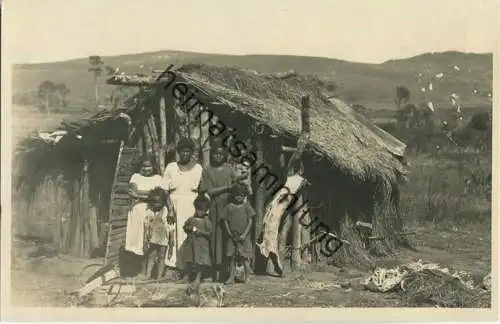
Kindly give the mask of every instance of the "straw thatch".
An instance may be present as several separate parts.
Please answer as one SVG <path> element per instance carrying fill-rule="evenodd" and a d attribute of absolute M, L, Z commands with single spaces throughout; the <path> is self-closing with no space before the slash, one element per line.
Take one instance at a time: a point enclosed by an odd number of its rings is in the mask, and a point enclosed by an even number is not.
<path fill-rule="evenodd" d="M 412 273 L 404 280 L 403 289 L 400 293 L 406 304 L 412 307 L 426 307 L 430 306 L 452 308 L 456 307 L 465 308 L 491 308 L 491 295 L 488 291 L 473 287 L 467 287 L 458 279 L 442 272 L 429 270 L 423 270 L 423 271 Z"/>
<path fill-rule="evenodd" d="M 96 141 L 102 141 L 108 139 L 115 139 L 123 135 L 124 128 L 127 127 L 129 116 L 124 112 L 129 112 L 132 108 L 124 109 L 111 110 L 105 110 L 93 115 L 77 120 L 63 120 L 57 130 L 65 131 L 66 135 L 61 138 L 56 144 L 48 142 L 41 138 L 39 133 L 35 132 L 19 142 L 15 149 L 14 178 L 14 184 L 18 189 L 26 194 L 30 195 L 34 193 L 38 185 L 42 183 L 46 177 L 56 177 L 62 173 L 64 169 L 73 165 L 83 162 L 86 148 L 91 145 Z M 120 129 L 121 135 L 109 130 L 115 130 Z"/>
<path fill-rule="evenodd" d="M 362 181 L 377 175 L 393 182 L 406 171 L 398 159 L 404 155 L 405 145 L 376 126 L 372 125 L 339 99 L 327 97 L 332 86 L 314 77 L 289 73 L 284 76 L 263 75 L 252 71 L 226 67 L 213 67 L 195 64 L 187 64 L 176 70 L 177 81 L 185 81 L 215 102 L 219 102 L 232 109 L 267 125 L 277 134 L 297 137 L 300 132 L 300 114 L 299 109 L 301 96 L 309 94 L 311 98 L 311 136 L 310 149 L 317 153 L 326 155 L 336 168 L 349 173 Z M 108 83 L 115 84 L 145 84 L 143 79 L 137 81 L 127 77 L 113 78 Z M 149 79 L 149 84 L 155 83 Z"/>
<path fill-rule="evenodd" d="M 396 180 L 397 175 L 404 173 L 404 168 L 373 131 L 353 115 L 353 110 L 340 100 L 335 98 L 327 99 L 328 85 L 316 78 L 297 75 L 286 79 L 270 78 L 261 77 L 249 72 L 232 68 L 217 68 L 200 65 L 184 65 L 178 71 L 179 75 L 198 88 L 202 89 L 217 100 L 240 112 L 268 125 L 277 133 L 297 137 L 300 133 L 300 114 L 299 109 L 301 96 L 309 94 L 311 98 L 311 149 L 318 153 L 325 154 L 335 167 L 352 174 L 361 180 L 365 180 L 377 174 L 392 181 Z M 392 151 L 403 154 L 405 145 L 391 137 L 396 148 Z"/>
<path fill-rule="evenodd" d="M 404 154 L 405 144 L 399 141 L 376 126 L 372 125 L 339 99 L 328 97 L 330 85 L 312 76 L 305 76 L 294 73 L 288 74 L 286 78 L 259 74 L 253 71 L 224 67 L 212 67 L 188 63 L 175 71 L 179 81 L 185 81 L 215 101 L 223 104 L 227 107 L 213 109 L 232 109 L 269 126 L 277 134 L 294 137 L 300 134 L 300 97 L 309 94 L 311 98 L 311 138 L 309 150 L 327 157 L 334 167 L 353 176 L 362 182 L 368 179 L 382 178 L 391 182 L 398 180 L 406 171 L 400 160 Z M 124 112 L 133 116 L 137 101 L 148 100 L 137 96 L 128 101 L 129 108 L 110 111 L 104 110 L 89 118 L 74 122 L 63 122 L 60 127 L 71 133 L 91 133 L 103 123 L 118 119 Z M 151 77 L 147 83 L 143 76 L 137 83 L 133 77 L 116 76 L 107 81 L 112 84 L 140 84 L 158 85 L 167 80 L 154 81 Z M 20 151 L 25 153 L 39 146 L 40 141 L 32 138 L 21 143 Z M 145 96 L 153 91 L 145 91 Z"/>

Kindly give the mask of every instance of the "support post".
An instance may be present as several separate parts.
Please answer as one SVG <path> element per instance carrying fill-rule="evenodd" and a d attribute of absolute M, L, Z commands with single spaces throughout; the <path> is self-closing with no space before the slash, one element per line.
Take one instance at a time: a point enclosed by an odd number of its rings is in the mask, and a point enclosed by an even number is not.
<path fill-rule="evenodd" d="M 143 142 L 144 153 L 147 155 L 153 154 L 153 144 L 150 135 L 149 135 L 147 119 L 143 126 L 143 136 L 144 144 Z"/>
<path fill-rule="evenodd" d="M 70 247 L 71 253 L 74 256 L 80 257 L 81 249 L 80 245 L 81 237 L 81 207 L 80 202 L 81 200 L 80 187 L 81 176 L 72 179 L 73 192 L 71 206 L 71 223 L 70 234 L 68 237 L 69 244 L 67 245 Z"/>
<path fill-rule="evenodd" d="M 210 162 L 210 135 L 209 131 L 210 123 L 210 118 L 211 117 L 207 116 L 205 121 L 203 116 L 209 114 L 201 114 L 200 112 L 199 124 L 200 122 L 200 147 L 203 167 L 206 168 L 209 166 Z"/>
<path fill-rule="evenodd" d="M 166 156 L 167 138 L 167 134 L 166 111 L 166 105 L 165 92 L 163 92 L 160 97 L 159 107 L 160 127 L 161 131 L 160 138 L 160 145 L 159 149 L 160 161 L 160 171 L 162 175 L 166 165 Z"/>
<path fill-rule="evenodd" d="M 310 228 L 302 225 L 303 224 L 310 224 L 311 218 L 309 207 L 307 203 L 305 203 L 303 208 L 299 212 L 299 217 L 303 217 L 303 223 L 299 224 L 300 230 L 301 240 L 301 246 L 304 246 L 305 243 L 310 241 L 311 237 Z M 303 264 L 307 264 L 312 261 L 312 257 L 310 252 L 311 248 L 309 245 L 301 250 L 301 260 Z M 298 204 L 300 203 L 302 206 L 302 202 L 308 199 L 304 191 L 300 196 Z"/>
<path fill-rule="evenodd" d="M 148 131 L 151 139 L 152 147 L 152 151 L 155 158 L 155 163 L 158 169 L 159 167 L 160 169 L 161 165 L 160 159 L 161 161 L 160 152 L 160 146 L 155 124 L 154 115 L 152 114 L 151 113 L 147 123 L 148 127 Z"/>
<path fill-rule="evenodd" d="M 264 184 L 260 180 L 257 184 L 257 189 L 255 195 L 255 207 L 257 215 L 254 226 L 254 236 L 253 252 L 254 257 L 252 261 L 252 266 L 255 270 L 255 256 L 257 255 L 256 244 L 255 244 L 261 232 L 262 228 L 262 223 L 265 211 L 265 188 Z M 263 145 L 262 134 L 257 134 L 255 138 L 257 166 L 261 165 L 264 161 L 264 149 Z"/>
<path fill-rule="evenodd" d="M 298 270 L 301 264 L 301 253 L 300 249 L 301 245 L 301 227 L 299 222 L 300 214 L 300 210 L 294 210 L 294 212 L 290 215 L 292 219 L 292 246 L 291 261 L 291 265 L 292 271 Z M 303 194 L 299 192 L 296 205 L 301 206 L 303 202 Z"/>
<path fill-rule="evenodd" d="M 303 173 L 303 165 L 301 161 L 301 157 L 310 138 L 310 99 L 308 95 L 301 98 L 301 134 L 297 143 L 297 150 L 293 152 L 292 156 L 290 159 L 287 170 L 289 175 L 297 173 Z M 298 211 L 292 214 L 292 243 L 291 266 L 293 271 L 298 270 L 302 262 L 301 261 L 301 254 L 300 250 L 301 244 L 301 229 L 299 221 L 300 215 Z M 303 196 L 300 192 L 296 205 L 297 206 L 301 206 L 303 202 Z M 299 168 L 294 166 L 299 163 Z"/>

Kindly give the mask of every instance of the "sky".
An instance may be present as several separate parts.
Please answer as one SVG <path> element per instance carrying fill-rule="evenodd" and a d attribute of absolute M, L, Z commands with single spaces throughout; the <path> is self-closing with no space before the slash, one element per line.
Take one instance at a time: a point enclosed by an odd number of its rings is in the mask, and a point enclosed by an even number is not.
<path fill-rule="evenodd" d="M 396 58 L 410 57 L 426 52 L 440 52 L 450 50 L 469 52 L 493 52 L 500 22 L 498 13 L 499 1 L 491 0 L 262 0 L 45 0 L 4 0 L 4 10 L 6 21 L 7 46 L 12 63 L 32 63 L 64 60 L 95 55 L 103 56 L 163 50 L 179 50 L 209 53 L 238 54 L 273 54 L 329 57 L 360 62 L 377 63 Z"/>

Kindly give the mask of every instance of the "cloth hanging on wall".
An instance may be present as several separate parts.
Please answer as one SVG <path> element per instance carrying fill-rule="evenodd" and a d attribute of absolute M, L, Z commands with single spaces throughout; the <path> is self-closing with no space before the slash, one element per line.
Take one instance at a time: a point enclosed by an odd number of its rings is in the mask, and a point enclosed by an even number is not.
<path fill-rule="evenodd" d="M 299 175 L 294 175 L 288 177 L 284 186 L 276 193 L 271 202 L 267 205 L 265 214 L 263 218 L 263 235 L 262 242 L 257 244 L 262 255 L 267 258 L 272 253 L 276 255 L 277 263 L 281 271 L 283 269 L 278 250 L 278 233 L 281 220 L 288 207 L 293 211 L 292 206 L 289 206 L 295 195 L 305 184 L 307 180 Z"/>

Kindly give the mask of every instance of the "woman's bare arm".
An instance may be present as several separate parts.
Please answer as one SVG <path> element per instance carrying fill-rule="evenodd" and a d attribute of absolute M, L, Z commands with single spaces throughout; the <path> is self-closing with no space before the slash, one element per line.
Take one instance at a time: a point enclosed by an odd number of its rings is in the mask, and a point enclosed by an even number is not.
<path fill-rule="evenodd" d="M 166 206 L 168 211 L 167 218 L 167 223 L 170 224 L 174 224 L 176 221 L 176 212 L 173 204 L 171 198 L 170 194 L 167 191 L 166 198 Z"/>
<path fill-rule="evenodd" d="M 232 183 L 231 185 L 223 186 L 215 188 L 208 189 L 206 192 L 211 197 L 215 197 L 221 194 L 229 192 L 233 186 Z"/>
<path fill-rule="evenodd" d="M 147 197 L 147 192 L 138 190 L 137 185 L 134 183 L 130 183 L 129 186 L 128 194 L 133 198 L 138 199 L 146 199 Z"/>

